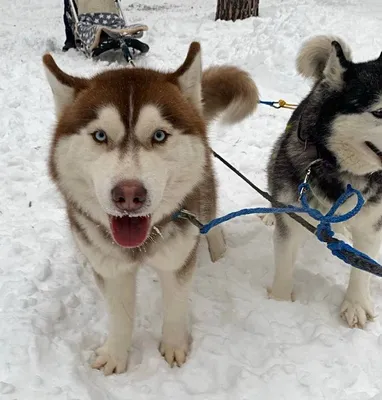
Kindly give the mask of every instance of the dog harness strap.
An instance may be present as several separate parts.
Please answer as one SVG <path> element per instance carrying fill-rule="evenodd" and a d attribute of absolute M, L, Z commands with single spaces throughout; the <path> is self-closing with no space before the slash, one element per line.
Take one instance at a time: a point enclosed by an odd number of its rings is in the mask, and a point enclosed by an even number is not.
<path fill-rule="evenodd" d="M 175 219 L 186 219 L 199 229 L 202 229 L 204 225 L 200 222 L 196 216 L 196 215 L 185 209 L 181 209 L 180 211 L 174 214 L 172 218 Z"/>

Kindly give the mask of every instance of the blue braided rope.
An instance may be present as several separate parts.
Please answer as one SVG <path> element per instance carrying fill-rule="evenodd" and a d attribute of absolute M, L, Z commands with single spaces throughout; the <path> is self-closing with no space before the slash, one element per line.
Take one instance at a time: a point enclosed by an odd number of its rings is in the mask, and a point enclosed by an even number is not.
<path fill-rule="evenodd" d="M 306 212 L 304 208 L 296 207 L 291 207 L 284 208 L 261 208 L 263 207 L 255 208 L 248 208 L 233 212 L 221 217 L 212 220 L 208 223 L 204 225 L 200 228 L 200 233 L 204 234 L 208 233 L 211 229 L 218 225 L 222 223 L 240 216 L 252 214 L 265 214 L 270 213 L 274 214 L 289 213 L 304 213 Z"/>
<path fill-rule="evenodd" d="M 275 214 L 286 213 L 306 213 L 314 219 L 321 222 L 318 226 L 317 231 L 320 232 L 329 228 L 330 230 L 330 224 L 335 223 L 343 222 L 348 220 L 357 214 L 361 209 L 364 203 L 361 193 L 348 185 L 345 193 L 342 194 L 325 216 L 319 211 L 310 207 L 305 193 L 309 188 L 308 183 L 304 183 L 299 186 L 298 192 L 302 194 L 301 199 L 302 207 L 297 207 L 291 206 L 283 208 L 260 208 L 248 208 L 240 210 L 212 220 L 200 228 L 200 233 L 205 234 L 214 227 L 222 223 L 237 217 L 240 216 L 252 214 L 262 214 L 271 213 Z M 356 193 L 358 200 L 356 206 L 351 210 L 343 215 L 334 215 L 337 210 L 344 204 L 346 200 Z"/>

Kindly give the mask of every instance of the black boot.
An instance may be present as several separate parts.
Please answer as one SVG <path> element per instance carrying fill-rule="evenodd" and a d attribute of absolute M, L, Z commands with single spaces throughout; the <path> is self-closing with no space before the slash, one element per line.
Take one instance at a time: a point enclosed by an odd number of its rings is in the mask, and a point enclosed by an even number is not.
<path fill-rule="evenodd" d="M 65 43 L 62 49 L 63 52 L 67 52 L 70 48 L 76 48 L 75 43 L 74 41 L 67 39 L 65 42 Z"/>

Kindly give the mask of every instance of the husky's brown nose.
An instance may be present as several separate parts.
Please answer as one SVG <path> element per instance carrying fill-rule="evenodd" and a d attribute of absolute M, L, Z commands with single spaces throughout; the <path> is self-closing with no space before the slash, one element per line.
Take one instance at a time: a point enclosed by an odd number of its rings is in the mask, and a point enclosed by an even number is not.
<path fill-rule="evenodd" d="M 123 211 L 137 211 L 142 207 L 146 200 L 147 195 L 147 191 L 143 185 L 139 181 L 131 180 L 121 182 L 116 186 L 112 189 L 111 193 L 113 201 L 118 208 Z"/>

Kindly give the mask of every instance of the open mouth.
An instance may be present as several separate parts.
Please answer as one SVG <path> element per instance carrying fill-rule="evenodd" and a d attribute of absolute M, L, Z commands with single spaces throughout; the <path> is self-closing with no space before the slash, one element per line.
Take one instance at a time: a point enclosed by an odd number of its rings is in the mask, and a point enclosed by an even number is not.
<path fill-rule="evenodd" d="M 382 162 L 382 151 L 381 151 L 372 143 L 368 141 L 366 141 L 365 144 L 373 153 L 377 155 L 377 156 Z"/>
<path fill-rule="evenodd" d="M 141 246 L 146 240 L 149 235 L 151 216 L 139 216 L 135 217 L 126 215 L 127 216 L 117 217 L 108 215 L 109 217 L 112 234 L 114 241 L 122 247 L 128 248 L 132 248 Z"/>

